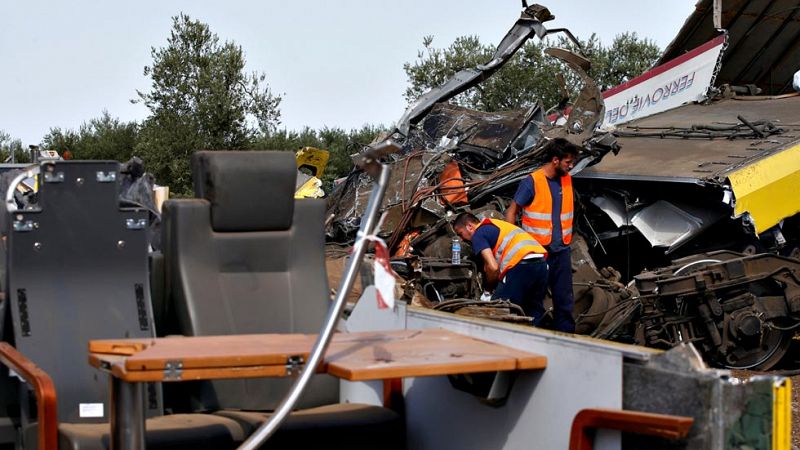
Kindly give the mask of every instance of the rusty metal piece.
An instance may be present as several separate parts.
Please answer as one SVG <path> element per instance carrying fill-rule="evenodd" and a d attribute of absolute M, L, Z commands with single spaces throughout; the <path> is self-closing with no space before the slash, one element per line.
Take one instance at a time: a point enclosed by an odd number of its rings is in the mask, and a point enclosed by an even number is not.
<path fill-rule="evenodd" d="M 637 344 L 663 348 L 669 348 L 691 341 L 710 363 L 727 368 L 756 369 L 766 370 L 777 364 L 787 352 L 796 329 L 800 329 L 800 261 L 771 254 L 745 255 L 727 250 L 696 255 L 674 261 L 672 265 L 653 271 L 647 271 L 634 277 L 639 295 L 619 302 L 619 308 L 610 309 L 592 335 L 600 337 L 616 336 L 620 338 L 634 340 Z M 636 316 L 623 317 L 623 312 L 635 307 L 640 311 Z"/>

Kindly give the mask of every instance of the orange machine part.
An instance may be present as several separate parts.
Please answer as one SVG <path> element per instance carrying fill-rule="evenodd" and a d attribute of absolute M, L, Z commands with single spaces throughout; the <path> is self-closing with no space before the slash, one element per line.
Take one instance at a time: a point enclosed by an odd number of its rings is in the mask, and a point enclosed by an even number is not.
<path fill-rule="evenodd" d="M 464 183 L 460 169 L 456 161 L 452 161 L 446 165 L 439 178 L 440 188 L 440 192 L 442 195 L 442 200 L 447 202 L 455 206 L 468 204 L 468 198 L 464 187 Z"/>

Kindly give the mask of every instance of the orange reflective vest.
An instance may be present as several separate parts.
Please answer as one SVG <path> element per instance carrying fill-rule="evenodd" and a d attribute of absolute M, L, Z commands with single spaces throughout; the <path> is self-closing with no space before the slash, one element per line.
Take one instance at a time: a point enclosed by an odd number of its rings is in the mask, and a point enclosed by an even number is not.
<path fill-rule="evenodd" d="M 478 228 L 486 224 L 492 224 L 498 227 L 499 231 L 499 235 L 493 249 L 493 254 L 499 265 L 499 279 L 502 279 L 506 272 L 511 269 L 516 265 L 526 256 L 530 254 L 539 254 L 546 256 L 547 252 L 545 248 L 538 243 L 530 234 L 518 227 L 502 220 L 492 219 L 487 218 L 482 221 Z"/>
<path fill-rule="evenodd" d="M 552 205 L 553 201 L 547 179 L 542 168 L 531 173 L 534 190 L 534 198 L 530 205 L 523 208 L 522 215 L 522 228 L 530 233 L 541 245 L 548 245 L 552 240 Z M 568 174 L 561 177 L 562 197 L 560 220 L 561 222 L 562 240 L 565 245 L 569 245 L 572 237 L 574 210 L 573 203 L 573 194 L 571 176 Z"/>

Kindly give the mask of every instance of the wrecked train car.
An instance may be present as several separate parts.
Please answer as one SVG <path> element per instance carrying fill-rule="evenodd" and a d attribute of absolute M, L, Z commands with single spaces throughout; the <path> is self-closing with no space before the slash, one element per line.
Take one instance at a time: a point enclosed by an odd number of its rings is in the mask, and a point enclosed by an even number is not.
<path fill-rule="evenodd" d="M 708 362 L 717 366 L 740 369 L 769 369 L 777 365 L 786 354 L 800 324 L 800 260 L 766 253 L 750 255 L 728 251 L 716 251 L 678 259 L 668 266 L 638 274 L 628 286 L 623 287 L 612 282 L 587 284 L 576 308 L 578 331 L 595 337 L 666 349 L 692 342 Z"/>
<path fill-rule="evenodd" d="M 611 123 L 625 152 L 577 174 L 575 184 L 584 195 L 585 217 L 580 223 L 590 244 L 583 247 L 584 264 L 572 261 L 577 273 L 606 274 L 606 280 L 575 285 L 578 331 L 598 337 L 662 348 L 693 342 L 708 361 L 722 367 L 767 369 L 775 366 L 786 353 L 800 323 L 796 285 L 800 275 L 799 219 L 800 201 L 793 191 L 800 185 L 800 95 L 791 91 L 792 76 L 800 67 L 800 54 L 796 53 L 798 27 L 792 2 L 730 2 L 705 0 L 698 2 L 696 10 L 661 58 L 661 65 L 646 74 L 604 94 L 608 103 L 604 126 Z M 683 92 L 705 75 L 709 85 L 694 86 L 695 99 L 679 99 Z M 678 98 L 672 107 L 654 104 L 668 95 Z M 616 266 L 621 273 L 595 268 L 594 263 Z"/>
<path fill-rule="evenodd" d="M 382 207 L 384 216 L 377 234 L 386 241 L 394 257 L 393 268 L 404 279 L 407 298 L 432 306 L 453 299 L 477 299 L 482 291 L 477 266 L 466 256 L 459 265 L 451 262 L 451 242 L 455 234 L 448 223 L 455 213 L 467 209 L 487 217 L 500 218 L 520 180 L 543 164 L 542 145 L 549 139 L 561 136 L 583 147 L 576 165 L 576 171 L 598 162 L 609 151 L 619 151 L 612 133 L 595 133 L 596 125 L 603 115 L 603 104 L 599 88 L 585 73 L 589 62 L 579 55 L 560 49 L 548 49 L 547 53 L 574 71 L 582 82 L 575 95 L 576 100 L 563 124 L 555 125 L 548 119 L 540 103 L 526 110 L 493 112 L 480 112 L 449 104 L 447 100 L 486 79 L 506 62 L 531 36 L 543 37 L 549 33 L 541 23 L 553 17 L 546 8 L 535 5 L 525 9 L 521 17 L 499 45 L 491 61 L 477 67 L 460 72 L 443 85 L 423 95 L 404 114 L 391 138 L 403 147 L 399 153 L 385 156 L 392 168 L 390 184 Z M 329 198 L 327 232 L 331 243 L 328 256 L 341 255 L 340 246 L 352 242 L 373 185 L 372 179 L 364 172 L 354 170 Z"/>
<path fill-rule="evenodd" d="M 620 268 L 628 279 L 643 269 L 668 265 L 671 259 L 709 251 L 725 249 L 752 254 L 768 251 L 796 257 L 800 255 L 797 213 L 800 209 L 800 201 L 792 194 L 793 186 L 800 185 L 800 95 L 786 98 L 723 98 L 704 104 L 687 105 L 657 115 L 629 122 L 615 131 L 624 149 L 624 156 L 605 158 L 603 164 L 589 168 L 576 176 L 576 184 L 585 196 L 587 224 L 591 223 L 592 256 L 600 263 Z"/>
<path fill-rule="evenodd" d="M 566 137 L 584 148 L 574 174 L 583 209 L 573 246 L 575 315 L 579 333 L 661 348 L 693 341 L 708 361 L 724 367 L 770 368 L 785 354 L 800 318 L 793 292 L 783 289 L 773 274 L 749 272 L 744 276 L 728 268 L 749 265 L 744 253 L 725 258 L 725 267 L 709 268 L 713 280 L 728 280 L 720 286 L 699 282 L 679 294 L 662 294 L 641 284 L 655 273 L 663 285 L 682 282 L 687 275 L 686 261 L 723 264 L 705 253 L 723 248 L 755 254 L 767 248 L 789 254 L 796 253 L 796 201 L 782 191 L 797 180 L 796 125 L 797 97 L 768 97 L 753 101 L 730 95 L 740 89 L 715 87 L 715 79 L 722 71 L 726 45 L 737 40 L 733 36 L 713 37 L 699 50 L 654 71 L 663 73 L 706 51 L 705 80 L 695 73 L 675 78 L 673 98 L 678 104 L 605 132 L 594 130 L 600 121 L 620 111 L 604 111 L 604 98 L 585 74 L 585 60 L 557 48 L 546 53 L 564 61 L 584 83 L 566 123 L 556 126 L 543 114 L 541 105 L 525 111 L 485 113 L 453 106 L 444 101 L 476 83 L 486 65 L 461 74 L 410 106 L 392 137 L 402 143 L 403 151 L 389 157 L 393 177 L 383 206 L 384 216 L 378 235 L 386 239 L 393 254 L 392 266 L 403 281 L 404 296 L 413 303 L 442 310 L 525 323 L 513 305 L 478 301 L 482 288 L 478 268 L 467 256 L 458 265 L 451 262 L 452 216 L 464 208 L 487 217 L 500 218 L 520 179 L 542 164 L 538 151 L 547 138 Z M 339 247 L 351 243 L 372 185 L 367 175 L 355 171 L 328 200 L 330 254 L 344 255 Z M 764 254 L 762 266 L 783 267 L 790 278 L 800 276 L 792 260 Z M 512 56 L 506 37 L 492 62 Z M 762 196 L 772 191 L 780 202 L 764 202 Z M 602 158 L 609 151 L 616 152 L 622 144 L 622 155 Z M 524 15 L 514 29 L 524 28 Z M 705 268 L 691 264 L 692 271 Z"/>
<path fill-rule="evenodd" d="M 746 2 L 701 0 L 651 72 L 603 94 L 606 100 L 617 96 L 623 101 L 618 109 L 610 105 L 604 125 L 617 125 L 615 132 L 625 150 L 622 157 L 605 159 L 602 164 L 576 174 L 576 184 L 591 195 L 586 199 L 589 221 L 593 226 L 593 254 L 598 261 L 619 268 L 628 280 L 642 269 L 669 265 L 671 259 L 722 249 L 752 254 L 766 251 L 800 258 L 799 201 L 793 191 L 800 182 L 800 98 L 792 88 L 793 75 L 800 69 L 800 54 L 797 50 L 800 25 L 796 20 L 796 2 L 755 0 Z M 656 101 L 657 92 L 640 89 L 661 75 L 663 83 L 673 87 L 671 94 L 699 81 L 705 62 L 711 79 L 706 90 L 688 104 L 674 103 L 674 109 L 649 116 L 644 101 Z M 674 70 L 672 78 L 663 78 L 664 71 Z"/>

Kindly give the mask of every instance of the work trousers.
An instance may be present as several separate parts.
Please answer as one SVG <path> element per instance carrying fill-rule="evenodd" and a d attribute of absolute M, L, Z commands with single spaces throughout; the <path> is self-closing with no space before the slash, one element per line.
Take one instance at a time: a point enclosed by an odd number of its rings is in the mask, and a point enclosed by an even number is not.
<path fill-rule="evenodd" d="M 522 307 L 524 313 L 534 319 L 534 325 L 538 325 L 544 313 L 543 300 L 547 289 L 548 267 L 543 258 L 535 258 L 522 261 L 506 272 L 504 279 L 499 282 L 492 297 L 494 299 L 506 299 Z"/>
<path fill-rule="evenodd" d="M 574 300 L 573 291 L 571 257 L 571 251 L 569 247 L 556 253 L 549 253 L 547 259 L 547 264 L 549 268 L 548 279 L 548 284 L 552 295 L 554 319 L 553 329 L 564 332 L 574 333 L 575 329 L 575 323 L 573 317 Z"/>

